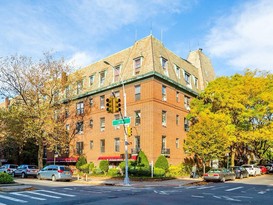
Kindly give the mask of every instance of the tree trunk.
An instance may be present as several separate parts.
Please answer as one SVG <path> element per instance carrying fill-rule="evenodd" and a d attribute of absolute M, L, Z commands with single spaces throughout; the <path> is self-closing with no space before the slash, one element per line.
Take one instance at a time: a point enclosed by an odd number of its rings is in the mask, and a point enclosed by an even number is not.
<path fill-rule="evenodd" d="M 231 167 L 235 166 L 235 151 L 233 146 L 231 146 L 230 151 L 231 157 L 230 161 L 230 165 Z"/>
<path fill-rule="evenodd" d="M 41 137 L 38 142 L 38 168 L 41 169 L 43 168 L 43 153 L 44 149 L 43 144 L 43 140 Z"/>

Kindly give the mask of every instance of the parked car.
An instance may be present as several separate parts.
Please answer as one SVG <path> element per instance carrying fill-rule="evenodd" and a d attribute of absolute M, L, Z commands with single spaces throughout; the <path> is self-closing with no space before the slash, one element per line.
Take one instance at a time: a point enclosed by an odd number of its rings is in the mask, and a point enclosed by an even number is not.
<path fill-rule="evenodd" d="M 270 163 L 268 164 L 263 165 L 266 167 L 268 173 L 269 173 L 273 172 L 273 164 Z"/>
<path fill-rule="evenodd" d="M 266 167 L 262 165 L 257 166 L 260 168 L 261 172 L 261 174 L 267 174 L 268 172 Z"/>
<path fill-rule="evenodd" d="M 12 176 L 16 177 L 17 176 L 22 176 L 20 177 L 25 178 L 29 176 L 36 177 L 37 177 L 37 173 L 39 170 L 37 166 L 35 165 L 21 165 L 17 167 L 17 169 L 12 172 Z"/>
<path fill-rule="evenodd" d="M 72 179 L 73 172 L 72 171 L 68 166 L 60 165 L 49 165 L 40 170 L 37 175 L 37 178 L 41 180 L 42 179 L 51 179 L 52 181 L 63 180 L 67 181 L 71 181 Z"/>
<path fill-rule="evenodd" d="M 236 178 L 240 178 L 240 179 L 244 178 L 248 178 L 249 177 L 249 173 L 248 172 L 244 167 L 240 166 L 233 166 L 235 167 L 230 167 L 230 170 L 234 172 L 236 177 Z"/>
<path fill-rule="evenodd" d="M 215 168 L 208 171 L 208 172 L 203 175 L 204 180 L 207 181 L 218 181 L 225 182 L 227 180 L 235 180 L 235 173 L 227 169 L 223 168 Z"/>
<path fill-rule="evenodd" d="M 12 174 L 12 173 L 16 168 L 17 170 L 18 165 L 14 164 L 6 164 L 0 167 L 0 174 L 2 172 L 10 174 Z"/>
<path fill-rule="evenodd" d="M 255 176 L 257 175 L 261 175 L 261 169 L 255 165 L 253 164 L 245 164 L 241 166 L 243 167 L 248 171 L 249 175 L 256 177 Z"/>

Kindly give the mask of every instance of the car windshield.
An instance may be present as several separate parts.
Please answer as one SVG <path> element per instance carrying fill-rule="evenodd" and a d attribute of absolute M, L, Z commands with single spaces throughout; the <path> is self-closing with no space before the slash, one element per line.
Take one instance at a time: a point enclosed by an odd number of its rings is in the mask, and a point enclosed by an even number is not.
<path fill-rule="evenodd" d="M 220 169 L 211 169 L 213 170 L 209 170 L 208 173 L 219 173 L 223 171 Z"/>
<path fill-rule="evenodd" d="M 31 169 L 37 169 L 37 166 L 35 165 L 29 165 L 28 168 Z"/>
<path fill-rule="evenodd" d="M 10 168 L 17 168 L 19 166 L 15 165 L 10 165 Z"/>

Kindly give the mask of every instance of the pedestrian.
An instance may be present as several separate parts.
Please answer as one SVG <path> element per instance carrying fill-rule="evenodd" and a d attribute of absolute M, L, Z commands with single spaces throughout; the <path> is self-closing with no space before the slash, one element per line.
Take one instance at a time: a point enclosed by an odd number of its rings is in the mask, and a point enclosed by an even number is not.
<path fill-rule="evenodd" d="M 197 168 L 195 163 L 192 167 L 192 178 L 196 178 L 196 174 Z"/>

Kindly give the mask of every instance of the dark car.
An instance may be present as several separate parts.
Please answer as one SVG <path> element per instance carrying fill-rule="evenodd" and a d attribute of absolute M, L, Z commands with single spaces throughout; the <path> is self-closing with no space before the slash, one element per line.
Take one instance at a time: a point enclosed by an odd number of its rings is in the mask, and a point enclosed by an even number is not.
<path fill-rule="evenodd" d="M 13 177 L 20 176 L 23 178 L 25 178 L 29 176 L 36 177 L 37 177 L 37 173 L 39 170 L 37 166 L 35 165 L 19 165 L 17 169 L 12 172 L 12 175 Z"/>
<path fill-rule="evenodd" d="M 249 173 L 248 172 L 244 167 L 238 166 L 233 166 L 235 167 L 230 167 L 231 171 L 233 171 L 235 174 L 236 178 L 240 178 L 240 179 L 244 178 L 248 178 L 249 177 Z"/>
<path fill-rule="evenodd" d="M 208 171 L 208 172 L 203 175 L 204 180 L 207 181 L 216 181 L 225 182 L 227 180 L 235 180 L 235 173 L 230 171 L 230 170 L 223 168 L 215 168 Z"/>
<path fill-rule="evenodd" d="M 266 167 L 267 171 L 267 173 L 272 173 L 273 171 L 273 164 L 271 163 L 263 165 Z"/>

